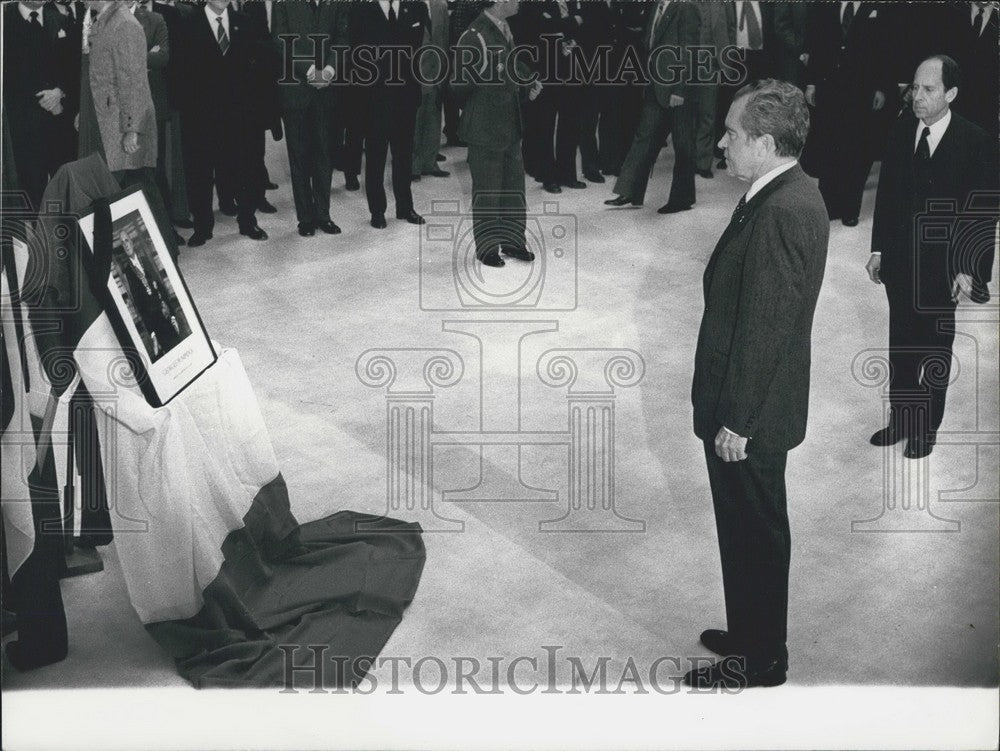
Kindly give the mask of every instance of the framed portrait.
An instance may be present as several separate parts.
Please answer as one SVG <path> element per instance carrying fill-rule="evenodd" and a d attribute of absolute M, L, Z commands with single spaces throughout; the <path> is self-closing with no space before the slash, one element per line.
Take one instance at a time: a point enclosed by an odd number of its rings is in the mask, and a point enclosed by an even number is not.
<path fill-rule="evenodd" d="M 182 275 L 173 260 L 142 188 L 134 187 L 110 199 L 110 243 L 106 216 L 100 216 L 101 209 L 92 209 L 78 219 L 83 243 L 92 256 L 88 264 L 93 288 L 103 299 L 104 305 L 123 350 L 132 355 L 138 383 L 149 403 L 156 407 L 165 405 L 215 362 L 217 356 Z"/>

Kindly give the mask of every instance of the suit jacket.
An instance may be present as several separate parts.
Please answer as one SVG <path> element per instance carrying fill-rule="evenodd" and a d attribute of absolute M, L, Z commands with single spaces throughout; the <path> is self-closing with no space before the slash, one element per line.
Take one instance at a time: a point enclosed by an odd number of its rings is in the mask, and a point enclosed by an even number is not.
<path fill-rule="evenodd" d="M 727 12 L 726 5 L 718 2 L 706 2 L 702 1 L 696 3 L 700 16 L 700 32 L 699 45 L 712 48 L 713 70 L 717 68 L 719 52 L 726 47 L 736 44 L 736 14 Z"/>
<path fill-rule="evenodd" d="M 146 70 L 146 38 L 141 26 L 124 4 L 112 3 L 93 22 L 90 38 L 89 79 L 106 161 L 111 171 L 155 167 L 157 151 L 157 131 L 154 107 Z M 122 136 L 128 132 L 137 132 L 139 136 L 139 148 L 134 154 L 127 154 L 122 147 Z"/>
<path fill-rule="evenodd" d="M 164 17 L 158 13 L 149 11 L 142 5 L 136 7 L 134 15 L 141 26 L 146 37 L 147 51 L 147 75 L 157 121 L 162 122 L 169 119 L 170 111 L 166 72 L 170 56 L 170 45 L 168 31 Z M 157 52 L 152 51 L 154 47 L 158 48 Z"/>
<path fill-rule="evenodd" d="M 324 64 L 337 69 L 338 63 L 331 50 L 334 46 L 347 44 L 349 6 L 341 2 L 322 2 L 315 11 L 308 2 L 277 3 L 272 10 L 272 34 L 278 41 L 281 57 L 287 68 L 290 58 L 284 58 L 285 42 L 280 37 L 284 35 L 293 35 L 291 42 L 294 55 L 302 57 L 291 64 L 291 74 L 298 83 L 279 85 L 282 105 L 285 111 L 303 109 L 311 102 L 321 97 L 330 98 L 334 96 L 335 86 L 318 89 L 307 83 L 307 71 L 316 63 L 308 58 L 316 56 L 310 35 L 324 35 L 326 40 L 323 55 Z M 317 66 L 317 72 L 321 71 L 323 66 Z M 285 71 L 281 71 L 282 78 L 285 79 Z M 336 74 L 340 76 L 343 71 L 337 70 Z"/>
<path fill-rule="evenodd" d="M 377 48 L 387 46 L 408 48 L 400 71 L 393 71 L 393 64 L 390 55 L 382 56 L 363 71 L 359 65 L 356 72 L 371 80 L 370 84 L 353 84 L 363 99 L 390 96 L 401 106 L 412 107 L 415 111 L 421 100 L 421 90 L 412 70 L 411 57 L 423 43 L 424 33 L 430 22 L 426 5 L 420 0 L 404 0 L 398 4 L 397 19 L 394 25 L 390 25 L 378 2 L 351 3 L 348 35 L 351 47 L 366 46 Z M 388 83 L 394 73 L 402 78 L 402 83 Z"/>
<path fill-rule="evenodd" d="M 870 110 L 873 93 L 878 89 L 888 94 L 895 88 L 894 71 L 886 53 L 886 32 L 891 14 L 882 3 L 861 2 L 847 35 L 843 39 L 839 2 L 813 4 L 807 26 L 806 47 L 809 57 L 805 73 L 806 83 L 818 86 L 818 99 L 826 93 L 846 96 L 847 103 L 866 110 Z"/>
<path fill-rule="evenodd" d="M 960 272 L 972 275 L 986 298 L 985 284 L 990 278 L 994 256 L 992 223 L 996 221 L 996 215 L 977 218 L 964 211 L 970 192 L 978 190 L 997 190 L 1000 172 L 996 141 L 982 129 L 953 112 L 951 121 L 930 160 L 930 186 L 922 191 L 917 184 L 913 158 L 918 128 L 923 125 L 913 115 L 905 115 L 896 122 L 890 134 L 888 146 L 882 161 L 876 197 L 871 249 L 882 254 L 880 276 L 885 284 L 902 284 L 912 279 L 918 258 L 922 292 L 927 302 L 934 303 L 948 299 L 954 274 Z M 948 242 L 941 243 L 937 238 L 922 240 L 914 236 L 914 217 L 923 210 L 926 197 L 954 201 L 955 229 L 979 221 L 984 223 L 986 241 L 973 248 L 959 237 L 969 237 L 968 232 L 951 231 Z M 947 221 L 949 212 L 942 214 Z"/>
<path fill-rule="evenodd" d="M 442 77 L 441 60 L 447 59 L 449 48 L 449 26 L 448 9 L 446 0 L 429 0 L 429 24 L 424 36 L 423 45 L 433 47 L 443 52 L 443 57 L 435 54 L 425 54 L 421 57 L 420 64 L 421 76 L 426 80 L 436 80 Z"/>
<path fill-rule="evenodd" d="M 959 89 L 959 95 L 953 104 L 953 108 L 995 136 L 998 132 L 998 115 L 1000 111 L 1000 72 L 998 44 L 1000 40 L 1000 25 L 998 21 L 999 9 L 994 9 L 981 34 L 977 35 L 972 27 L 969 2 L 950 4 L 952 35 L 954 40 L 950 46 L 962 72 L 962 84 Z"/>
<path fill-rule="evenodd" d="M 35 95 L 40 90 L 58 87 L 69 97 L 74 74 L 79 79 L 79 58 L 75 63 L 75 68 L 68 67 L 72 42 L 71 31 L 59 11 L 47 4 L 41 8 L 44 33 L 38 37 L 32 34 L 27 22 L 21 17 L 17 3 L 8 3 L 3 8 L 4 19 L 3 40 L 4 44 L 3 63 L 3 105 L 8 114 L 12 131 L 18 133 L 23 123 L 29 134 L 34 127 L 34 123 L 53 116 L 41 108 Z"/>
<path fill-rule="evenodd" d="M 803 0 L 797 0 L 790 2 L 775 2 L 773 11 L 775 47 L 772 57 L 773 64 L 772 73 L 776 78 L 797 84 L 804 73 L 804 67 L 800 61 L 800 57 L 805 50 L 805 39 L 810 3 Z"/>
<path fill-rule="evenodd" d="M 690 58 L 688 48 L 699 44 L 700 36 L 701 18 L 697 4 L 690 2 L 672 0 L 665 10 L 656 29 L 655 37 L 652 36 L 656 5 L 650 5 L 642 39 L 644 46 L 644 52 L 648 55 L 654 50 L 661 47 L 676 48 L 681 58 L 669 51 L 658 55 L 654 62 L 661 82 L 654 80 L 649 81 L 657 101 L 664 108 L 668 107 L 671 94 L 683 96 L 687 88 L 687 73 L 676 70 L 670 70 L 679 64 L 687 66 Z"/>
<path fill-rule="evenodd" d="M 169 44 L 174 53 L 167 62 L 165 76 L 169 109 L 176 111 L 179 107 L 179 94 L 178 90 L 181 83 L 180 78 L 182 67 L 179 52 L 182 46 L 183 20 L 196 9 L 184 3 L 175 5 L 159 2 L 153 2 L 153 12 L 162 16 L 166 24 Z"/>
<path fill-rule="evenodd" d="M 63 103 L 66 110 L 74 115 L 79 111 L 79 102 L 81 78 L 80 72 L 82 48 L 82 34 L 84 14 L 89 11 L 84 2 L 69 2 L 61 7 L 72 7 L 73 17 L 68 14 L 63 16 L 63 22 L 68 35 L 68 43 L 64 49 L 65 59 L 64 66 L 67 72 L 67 82 L 69 89 L 64 91 L 67 96 Z"/>
<path fill-rule="evenodd" d="M 506 39 L 498 27 L 484 12 L 478 16 L 460 38 L 455 50 L 470 49 L 475 69 L 479 72 L 484 48 L 505 50 L 497 63 L 503 66 L 503 71 L 494 75 L 483 74 L 480 80 L 468 66 L 462 67 L 460 77 L 453 83 L 452 90 L 463 108 L 458 131 L 459 137 L 471 145 L 501 150 L 516 145 L 522 137 L 523 129 L 521 106 L 525 91 L 514 82 L 509 75 L 507 54 L 509 50 Z M 531 74 L 521 67 L 518 74 L 524 81 Z"/>
<path fill-rule="evenodd" d="M 698 338 L 692 394 L 695 433 L 703 440 L 712 440 L 722 426 L 751 439 L 748 450 L 787 451 L 804 440 L 808 407 L 811 331 L 814 311 L 824 272 L 829 234 L 829 219 L 819 190 L 797 164 L 763 187 L 745 206 L 743 222 L 734 219 L 721 237 L 706 268 L 703 278 L 705 309 Z"/>
<path fill-rule="evenodd" d="M 767 0 L 763 0 L 759 3 L 762 40 L 763 47 L 762 52 L 766 62 L 766 75 L 773 75 L 774 62 L 778 47 L 778 40 L 775 23 L 775 8 L 783 3 L 779 2 L 771 2 Z M 734 45 L 739 21 L 735 2 L 727 0 L 724 5 L 728 23 L 734 31 Z"/>

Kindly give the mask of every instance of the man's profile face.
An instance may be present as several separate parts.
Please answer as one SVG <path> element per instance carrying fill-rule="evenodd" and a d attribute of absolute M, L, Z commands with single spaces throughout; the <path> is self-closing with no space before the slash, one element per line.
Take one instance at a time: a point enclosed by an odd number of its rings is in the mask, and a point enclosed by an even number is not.
<path fill-rule="evenodd" d="M 942 63 L 938 60 L 929 60 L 922 63 L 917 69 L 912 86 L 912 108 L 916 117 L 929 124 L 937 121 L 945 114 L 950 104 L 954 99 L 958 92 L 957 88 L 945 89 L 942 76 Z"/>
<path fill-rule="evenodd" d="M 40 9 L 43 4 L 42 0 L 38 0 L 30 2 L 26 1 L 22 4 L 32 11 L 36 11 Z"/>
<path fill-rule="evenodd" d="M 746 102 L 746 97 L 739 97 L 731 105 L 725 120 L 726 131 L 718 145 L 724 151 L 728 174 L 745 181 L 752 181 L 759 160 L 756 155 L 757 147 L 756 141 L 750 138 L 740 123 L 740 119 L 745 108 Z"/>

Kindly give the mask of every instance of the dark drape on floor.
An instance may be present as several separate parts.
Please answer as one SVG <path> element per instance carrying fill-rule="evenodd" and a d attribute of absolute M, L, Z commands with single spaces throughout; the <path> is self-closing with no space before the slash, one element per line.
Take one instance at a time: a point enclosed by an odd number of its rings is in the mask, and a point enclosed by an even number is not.
<path fill-rule="evenodd" d="M 229 534 L 222 546 L 225 560 L 218 576 L 204 591 L 204 607 L 192 618 L 147 624 L 148 633 L 175 659 L 180 674 L 197 687 L 292 687 L 310 690 L 317 673 L 303 669 L 286 675 L 286 660 L 302 667 L 322 663 L 321 683 L 329 689 L 357 685 L 367 670 L 363 658 L 375 659 L 399 622 L 417 587 L 426 557 L 419 524 L 345 511 L 299 526 L 290 512 L 285 482 L 280 475 L 259 491 L 244 519 L 245 526 Z"/>

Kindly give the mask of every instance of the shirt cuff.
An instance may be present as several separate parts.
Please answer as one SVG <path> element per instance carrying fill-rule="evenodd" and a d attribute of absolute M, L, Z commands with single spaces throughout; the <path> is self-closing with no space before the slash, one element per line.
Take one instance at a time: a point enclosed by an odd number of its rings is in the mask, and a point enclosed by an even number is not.
<path fill-rule="evenodd" d="M 881 256 L 881 251 L 871 251 L 872 256 L 873 255 L 877 255 Z"/>

